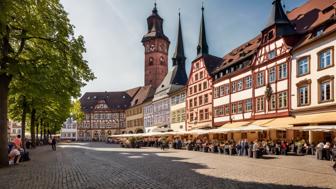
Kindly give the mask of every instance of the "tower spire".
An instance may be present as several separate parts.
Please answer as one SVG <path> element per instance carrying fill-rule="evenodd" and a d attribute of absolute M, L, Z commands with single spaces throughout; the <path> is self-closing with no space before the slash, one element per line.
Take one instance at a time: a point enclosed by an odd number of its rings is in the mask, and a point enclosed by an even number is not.
<path fill-rule="evenodd" d="M 185 60 L 186 58 L 184 54 L 184 50 L 183 39 L 181 23 L 180 12 L 180 10 L 178 14 L 179 18 L 178 29 L 177 37 L 177 41 L 175 50 L 174 54 L 172 58 L 173 62 L 173 66 L 178 65 L 183 65 L 185 64 Z"/>
<path fill-rule="evenodd" d="M 268 28 L 272 26 L 276 25 L 278 29 L 277 34 L 278 35 L 282 36 L 285 35 L 290 35 L 295 33 L 295 30 L 293 26 L 287 16 L 284 10 L 282 5 L 281 0 L 274 0 L 272 4 L 273 4 L 272 11 L 269 18 L 268 22 L 265 28 L 267 29 Z"/>
<path fill-rule="evenodd" d="M 208 54 L 208 47 L 206 37 L 205 25 L 204 16 L 204 7 L 202 2 L 202 15 L 200 27 L 199 40 L 197 48 L 197 53 L 198 57 L 200 55 Z"/>
<path fill-rule="evenodd" d="M 157 14 L 158 13 L 157 8 L 157 4 L 155 0 L 154 5 L 154 7 L 152 11 L 153 14 Z"/>

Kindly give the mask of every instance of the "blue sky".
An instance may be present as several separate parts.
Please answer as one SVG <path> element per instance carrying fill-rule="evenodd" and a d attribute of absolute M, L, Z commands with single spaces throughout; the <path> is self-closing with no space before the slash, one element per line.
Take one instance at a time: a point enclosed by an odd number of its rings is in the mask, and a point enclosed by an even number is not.
<path fill-rule="evenodd" d="M 89 83 L 82 89 L 82 93 L 93 91 L 119 91 L 143 85 L 144 81 L 144 49 L 141 43 L 142 36 L 147 32 L 146 18 L 150 15 L 155 0 L 60 0 L 69 15 L 72 24 L 76 26 L 75 31 L 77 35 L 83 35 L 86 42 L 87 54 L 86 52 L 85 57 L 97 78 Z M 236 47 L 259 34 L 265 25 L 269 16 L 272 4 L 272 0 L 204 0 L 205 12 L 205 20 L 210 54 L 222 57 L 232 49 Z M 202 0 L 157 0 L 158 11 L 160 15 L 164 20 L 164 31 L 171 42 L 169 53 L 169 64 L 171 68 L 171 57 L 175 48 L 178 19 L 178 9 L 181 9 L 182 28 L 183 32 L 185 52 L 187 57 L 187 75 L 189 72 L 191 62 L 196 56 L 196 48 L 198 39 Z M 302 4 L 307 0 L 282 0 L 286 11 L 288 11 Z"/>

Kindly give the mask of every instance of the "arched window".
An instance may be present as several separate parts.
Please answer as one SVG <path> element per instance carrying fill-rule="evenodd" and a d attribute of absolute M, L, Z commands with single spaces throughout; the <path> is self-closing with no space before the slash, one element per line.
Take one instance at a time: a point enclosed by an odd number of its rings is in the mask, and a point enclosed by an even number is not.
<path fill-rule="evenodd" d="M 163 57 L 161 55 L 160 59 L 160 63 L 161 65 L 165 65 L 165 61 Z"/>
<path fill-rule="evenodd" d="M 149 65 L 153 65 L 154 64 L 154 60 L 151 56 L 149 59 Z"/>

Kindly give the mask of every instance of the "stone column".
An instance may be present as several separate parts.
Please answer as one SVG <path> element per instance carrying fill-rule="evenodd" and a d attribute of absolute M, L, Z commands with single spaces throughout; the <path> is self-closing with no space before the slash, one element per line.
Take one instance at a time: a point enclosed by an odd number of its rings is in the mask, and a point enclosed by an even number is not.
<path fill-rule="evenodd" d="M 309 131 L 309 144 L 312 144 L 313 142 L 314 137 L 313 136 L 313 131 Z"/>

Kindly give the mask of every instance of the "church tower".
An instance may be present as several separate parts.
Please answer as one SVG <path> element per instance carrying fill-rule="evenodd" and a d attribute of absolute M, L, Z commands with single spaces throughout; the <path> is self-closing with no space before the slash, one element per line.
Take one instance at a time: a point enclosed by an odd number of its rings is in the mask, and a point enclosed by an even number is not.
<path fill-rule="evenodd" d="M 147 19 L 148 28 L 148 32 L 143 36 L 142 40 L 145 50 L 145 86 L 150 85 L 155 88 L 158 87 L 165 77 L 168 71 L 168 51 L 170 43 L 169 39 L 165 35 L 163 31 L 163 19 L 159 16 L 157 8 L 155 3 L 153 8 L 152 13 Z"/>

